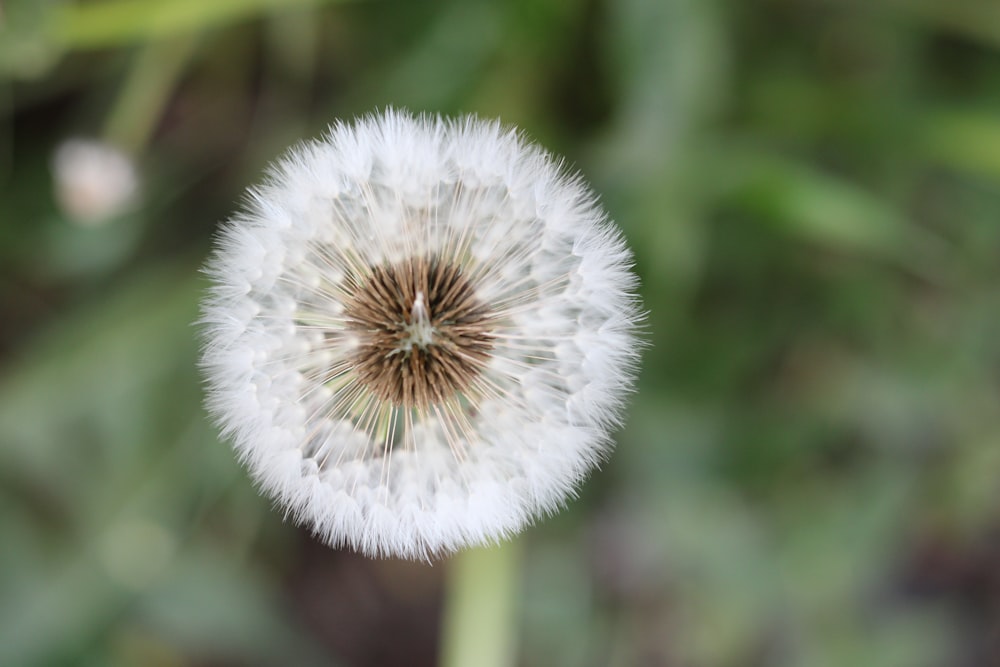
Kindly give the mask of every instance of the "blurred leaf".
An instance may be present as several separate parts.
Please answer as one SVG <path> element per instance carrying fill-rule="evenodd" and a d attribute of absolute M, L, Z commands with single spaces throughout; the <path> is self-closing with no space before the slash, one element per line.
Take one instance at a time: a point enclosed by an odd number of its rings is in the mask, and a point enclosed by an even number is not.
<path fill-rule="evenodd" d="M 889 200 L 850 182 L 803 163 L 774 155 L 735 151 L 719 164 L 716 172 L 723 200 L 734 204 L 792 237 L 840 251 L 880 259 L 925 279 L 938 280 L 943 269 L 943 254 L 948 252 L 941 239 L 907 219 Z"/>
<path fill-rule="evenodd" d="M 902 245 L 906 232 L 905 222 L 894 209 L 879 198 L 849 183 L 802 164 L 772 156 L 749 154 L 735 159 L 728 172 L 733 181 L 729 194 L 740 206 L 778 225 L 780 229 L 809 241 L 844 249 L 873 251 L 882 256 L 895 256 Z"/>
<path fill-rule="evenodd" d="M 417 110 L 432 110 L 449 106 L 459 92 L 483 76 L 484 69 L 501 41 L 501 15 L 494 4 L 480 1 L 464 1 L 447 4 L 413 47 L 402 53 L 378 85 L 375 96 L 389 104 L 402 105 Z M 469 30 L 467 26 L 477 26 L 476 30 Z"/>
<path fill-rule="evenodd" d="M 0 6 L 0 76 L 7 74 L 26 79 L 41 77 L 54 66 L 61 54 L 60 49 L 47 37 L 46 22 L 58 3 L 54 0 L 9 0 Z"/>
<path fill-rule="evenodd" d="M 215 0 L 208 2 L 201 0 L 99 0 L 83 4 L 65 3 L 54 8 L 49 19 L 49 30 L 56 42 L 68 48 L 104 48 L 142 40 L 160 38 L 179 33 L 206 29 L 246 19 L 258 13 L 326 2 L 331 0 Z"/>
<path fill-rule="evenodd" d="M 892 0 L 893 5 L 936 25 L 978 40 L 994 48 L 1000 49 L 1000 6 L 992 0 L 950 0 L 946 3 L 935 0 Z"/>
<path fill-rule="evenodd" d="M 931 159 L 953 168 L 988 177 L 995 182 L 1000 183 L 1000 110 L 994 113 L 978 113 L 970 111 L 939 112 L 931 115 L 920 125 L 916 135 L 917 143 Z"/>
<path fill-rule="evenodd" d="M 664 290 L 684 290 L 698 277 L 705 248 L 704 226 L 705 204 L 701 182 L 690 179 L 689 167 L 700 149 L 700 132 L 718 113 L 728 74 L 728 44 L 724 35 L 719 3 L 688 0 L 647 1 L 629 0 L 609 4 L 609 54 L 619 102 L 612 123 L 592 152 L 589 171 L 604 187 L 614 216 L 634 241 L 637 255 Z"/>

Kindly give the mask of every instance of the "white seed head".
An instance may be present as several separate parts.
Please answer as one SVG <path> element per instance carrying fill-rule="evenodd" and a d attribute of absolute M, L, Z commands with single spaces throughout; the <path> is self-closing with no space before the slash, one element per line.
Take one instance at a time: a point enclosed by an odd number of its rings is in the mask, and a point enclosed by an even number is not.
<path fill-rule="evenodd" d="M 351 547 L 370 555 L 422 558 L 504 538 L 559 507 L 610 450 L 609 430 L 618 424 L 624 395 L 631 389 L 637 355 L 634 332 L 639 316 L 628 249 L 580 178 L 566 174 L 548 154 L 499 124 L 467 117 L 452 121 L 390 110 L 350 124 L 335 124 L 325 138 L 293 149 L 271 169 L 267 182 L 251 191 L 246 207 L 225 226 L 207 270 L 214 283 L 202 307 L 205 338 L 202 362 L 209 384 L 209 408 L 262 488 L 329 545 Z"/>
<path fill-rule="evenodd" d="M 139 181 L 137 171 L 131 158 L 110 144 L 95 140 L 74 139 L 63 142 L 56 150 L 51 163 L 56 197 L 60 207 L 70 220 L 85 225 L 98 225 L 121 213 L 133 202 L 138 190 Z"/>

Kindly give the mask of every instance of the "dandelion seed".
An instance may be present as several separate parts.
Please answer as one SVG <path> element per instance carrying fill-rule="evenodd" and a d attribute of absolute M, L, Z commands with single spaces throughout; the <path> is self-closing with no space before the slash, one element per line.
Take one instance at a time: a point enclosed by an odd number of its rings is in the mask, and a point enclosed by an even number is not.
<path fill-rule="evenodd" d="M 580 178 L 566 175 L 548 154 L 499 124 L 468 117 L 453 121 L 389 111 L 348 124 L 336 124 L 324 139 L 295 148 L 271 170 L 266 183 L 251 191 L 247 207 L 224 228 L 208 271 L 214 283 L 202 309 L 206 332 L 202 363 L 210 386 L 209 407 L 259 485 L 327 544 L 351 547 L 369 555 L 423 558 L 505 538 L 543 514 L 554 512 L 610 450 L 609 430 L 618 423 L 624 395 L 630 390 L 636 361 L 635 326 L 639 318 L 629 251 Z"/>

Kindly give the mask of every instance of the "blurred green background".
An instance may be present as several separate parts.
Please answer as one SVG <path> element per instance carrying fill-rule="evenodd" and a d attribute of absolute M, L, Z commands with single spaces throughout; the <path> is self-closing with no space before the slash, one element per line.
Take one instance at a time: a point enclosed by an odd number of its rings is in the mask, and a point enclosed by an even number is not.
<path fill-rule="evenodd" d="M 5 0 L 0 3 L 0 665 L 435 665 L 448 565 L 375 561 L 321 547 L 260 497 L 202 412 L 194 321 L 205 280 L 198 274 L 216 228 L 286 145 L 321 133 L 329 122 L 389 105 L 445 113 L 475 112 L 517 125 L 586 174 L 635 248 L 651 343 L 617 452 L 565 512 L 528 530 L 520 544 L 516 663 L 527 666 L 1000 666 L 1000 5 L 994 0 L 520 0 L 323 2 L 319 0 Z M 57 147 L 73 137 L 94 137 L 121 147 L 139 169 L 140 189 L 125 207 L 90 220 L 54 196 L 53 167 Z"/>

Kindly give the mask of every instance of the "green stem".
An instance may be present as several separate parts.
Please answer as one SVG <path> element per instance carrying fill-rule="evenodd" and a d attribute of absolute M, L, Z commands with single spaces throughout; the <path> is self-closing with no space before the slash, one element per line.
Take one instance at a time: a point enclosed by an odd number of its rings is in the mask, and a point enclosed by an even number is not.
<path fill-rule="evenodd" d="M 461 552 L 452 558 L 449 566 L 442 634 L 440 666 L 445 667 L 508 667 L 516 663 L 516 622 L 515 607 L 520 577 L 521 548 L 519 542 L 513 540 L 498 547 L 473 549 Z"/>
<path fill-rule="evenodd" d="M 156 41 L 142 47 L 136 56 L 105 124 L 103 136 L 108 142 L 133 155 L 140 153 L 147 143 L 167 101 L 197 42 L 197 35 L 187 34 L 173 39 Z"/>

